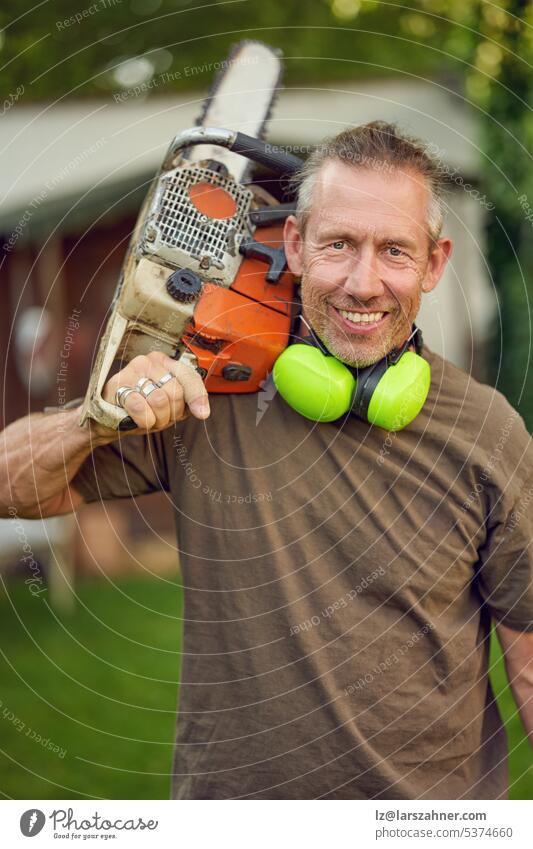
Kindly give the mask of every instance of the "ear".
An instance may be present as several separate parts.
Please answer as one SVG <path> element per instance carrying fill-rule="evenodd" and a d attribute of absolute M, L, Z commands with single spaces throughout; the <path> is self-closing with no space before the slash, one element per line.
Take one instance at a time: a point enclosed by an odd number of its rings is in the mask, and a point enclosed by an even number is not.
<path fill-rule="evenodd" d="M 431 291 L 435 288 L 441 277 L 452 252 L 453 246 L 452 240 L 448 238 L 440 238 L 430 253 L 426 277 L 422 286 L 422 291 L 426 293 Z"/>
<path fill-rule="evenodd" d="M 303 269 L 303 238 L 300 232 L 297 220 L 294 215 L 289 215 L 286 220 L 284 227 L 284 247 L 288 266 L 291 272 L 297 276 L 301 276 Z"/>

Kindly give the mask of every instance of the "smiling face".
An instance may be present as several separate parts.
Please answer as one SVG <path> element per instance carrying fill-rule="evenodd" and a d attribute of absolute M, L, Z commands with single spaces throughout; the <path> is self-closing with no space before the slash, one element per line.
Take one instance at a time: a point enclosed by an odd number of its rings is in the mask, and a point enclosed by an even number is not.
<path fill-rule="evenodd" d="M 430 240 L 427 221 L 429 190 L 423 178 L 414 172 L 391 169 L 387 172 L 354 167 L 335 159 L 324 162 L 316 177 L 311 208 L 303 234 L 295 217 L 290 215 L 285 226 L 285 249 L 290 270 L 300 277 L 303 312 L 317 334 L 332 354 L 344 362 L 361 367 L 376 362 L 407 339 L 420 306 L 422 292 L 428 292 L 437 284 L 451 251 L 450 239 Z"/>

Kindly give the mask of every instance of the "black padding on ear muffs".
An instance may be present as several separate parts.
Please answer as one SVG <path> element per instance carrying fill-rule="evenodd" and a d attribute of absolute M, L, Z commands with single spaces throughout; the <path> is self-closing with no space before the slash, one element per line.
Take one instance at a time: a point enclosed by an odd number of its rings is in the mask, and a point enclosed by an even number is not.
<path fill-rule="evenodd" d="M 367 419 L 368 407 L 375 389 L 388 367 L 387 359 L 385 358 L 370 366 L 359 369 L 349 367 L 356 380 L 356 388 L 350 412 L 355 415 L 365 420 Z"/>

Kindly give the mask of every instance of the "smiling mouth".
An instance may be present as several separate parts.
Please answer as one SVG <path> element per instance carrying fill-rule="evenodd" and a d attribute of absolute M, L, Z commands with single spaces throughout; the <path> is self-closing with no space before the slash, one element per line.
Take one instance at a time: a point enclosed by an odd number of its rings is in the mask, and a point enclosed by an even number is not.
<path fill-rule="evenodd" d="M 344 327 L 349 329 L 357 333 L 365 333 L 381 326 L 385 321 L 389 315 L 389 311 L 376 311 L 370 312 L 354 311 L 337 308 L 330 304 L 330 306 Z"/>
<path fill-rule="evenodd" d="M 353 323 L 377 323 L 387 314 L 383 311 L 377 312 L 354 312 L 341 309 L 336 309 L 342 317 Z"/>

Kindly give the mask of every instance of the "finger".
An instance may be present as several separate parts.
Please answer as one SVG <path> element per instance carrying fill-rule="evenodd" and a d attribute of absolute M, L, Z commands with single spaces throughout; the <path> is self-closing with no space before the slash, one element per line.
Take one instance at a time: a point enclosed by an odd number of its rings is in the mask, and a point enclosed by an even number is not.
<path fill-rule="evenodd" d="M 149 393 L 146 397 L 148 402 L 152 407 L 156 416 L 158 428 L 166 427 L 172 422 L 181 420 L 184 416 L 185 409 L 184 394 L 183 388 L 178 378 L 174 376 L 171 380 L 166 381 L 162 387 Z M 154 382 L 159 383 L 162 377 L 172 373 L 158 362 L 150 369 L 150 377 Z M 161 399 L 162 395 L 164 399 L 164 405 Z M 156 403 L 152 403 L 153 399 Z"/>
<path fill-rule="evenodd" d="M 143 393 L 145 399 L 152 411 L 155 417 L 155 422 L 153 427 L 160 429 L 168 426 L 170 419 L 170 402 L 167 392 L 162 388 L 157 388 L 150 391 L 146 394 Z M 148 384 L 146 389 L 151 389 Z M 150 379 L 155 381 L 155 377 Z"/>
<path fill-rule="evenodd" d="M 144 430 L 149 430 L 153 428 L 156 422 L 156 417 L 154 412 L 148 402 L 138 391 L 129 393 L 123 404 L 124 409 L 136 423 L 138 427 Z"/>
<path fill-rule="evenodd" d="M 194 367 L 190 365 L 185 361 L 177 361 L 167 358 L 166 365 L 168 371 L 175 375 L 180 383 L 183 389 L 184 400 L 191 412 L 196 418 L 205 419 L 210 415 L 210 408 L 208 394 L 202 379 Z"/>
<path fill-rule="evenodd" d="M 164 389 L 169 400 L 170 410 L 170 421 L 173 422 L 179 421 L 185 417 L 186 411 L 183 388 L 178 378 L 174 376 L 173 378 L 164 384 Z M 161 375 L 170 373 L 167 368 Z"/>
<path fill-rule="evenodd" d="M 102 394 L 103 399 L 111 403 L 116 404 L 116 391 L 122 386 L 134 388 L 137 382 L 142 376 L 146 376 L 151 366 L 150 360 L 148 356 L 139 356 L 135 358 L 122 369 L 114 375 L 110 377 L 104 387 Z"/>
<path fill-rule="evenodd" d="M 132 385 L 126 381 L 121 371 L 108 380 L 103 389 L 102 394 L 102 398 L 109 403 L 116 404 L 116 392 L 120 386 L 128 386 Z"/>
<path fill-rule="evenodd" d="M 154 389 L 144 396 L 155 416 L 155 428 L 160 429 L 167 427 L 171 420 L 171 405 L 169 392 L 166 386 Z M 143 376 L 148 378 L 152 381 L 157 384 L 164 373 L 160 363 L 149 357 L 149 361 Z"/>

